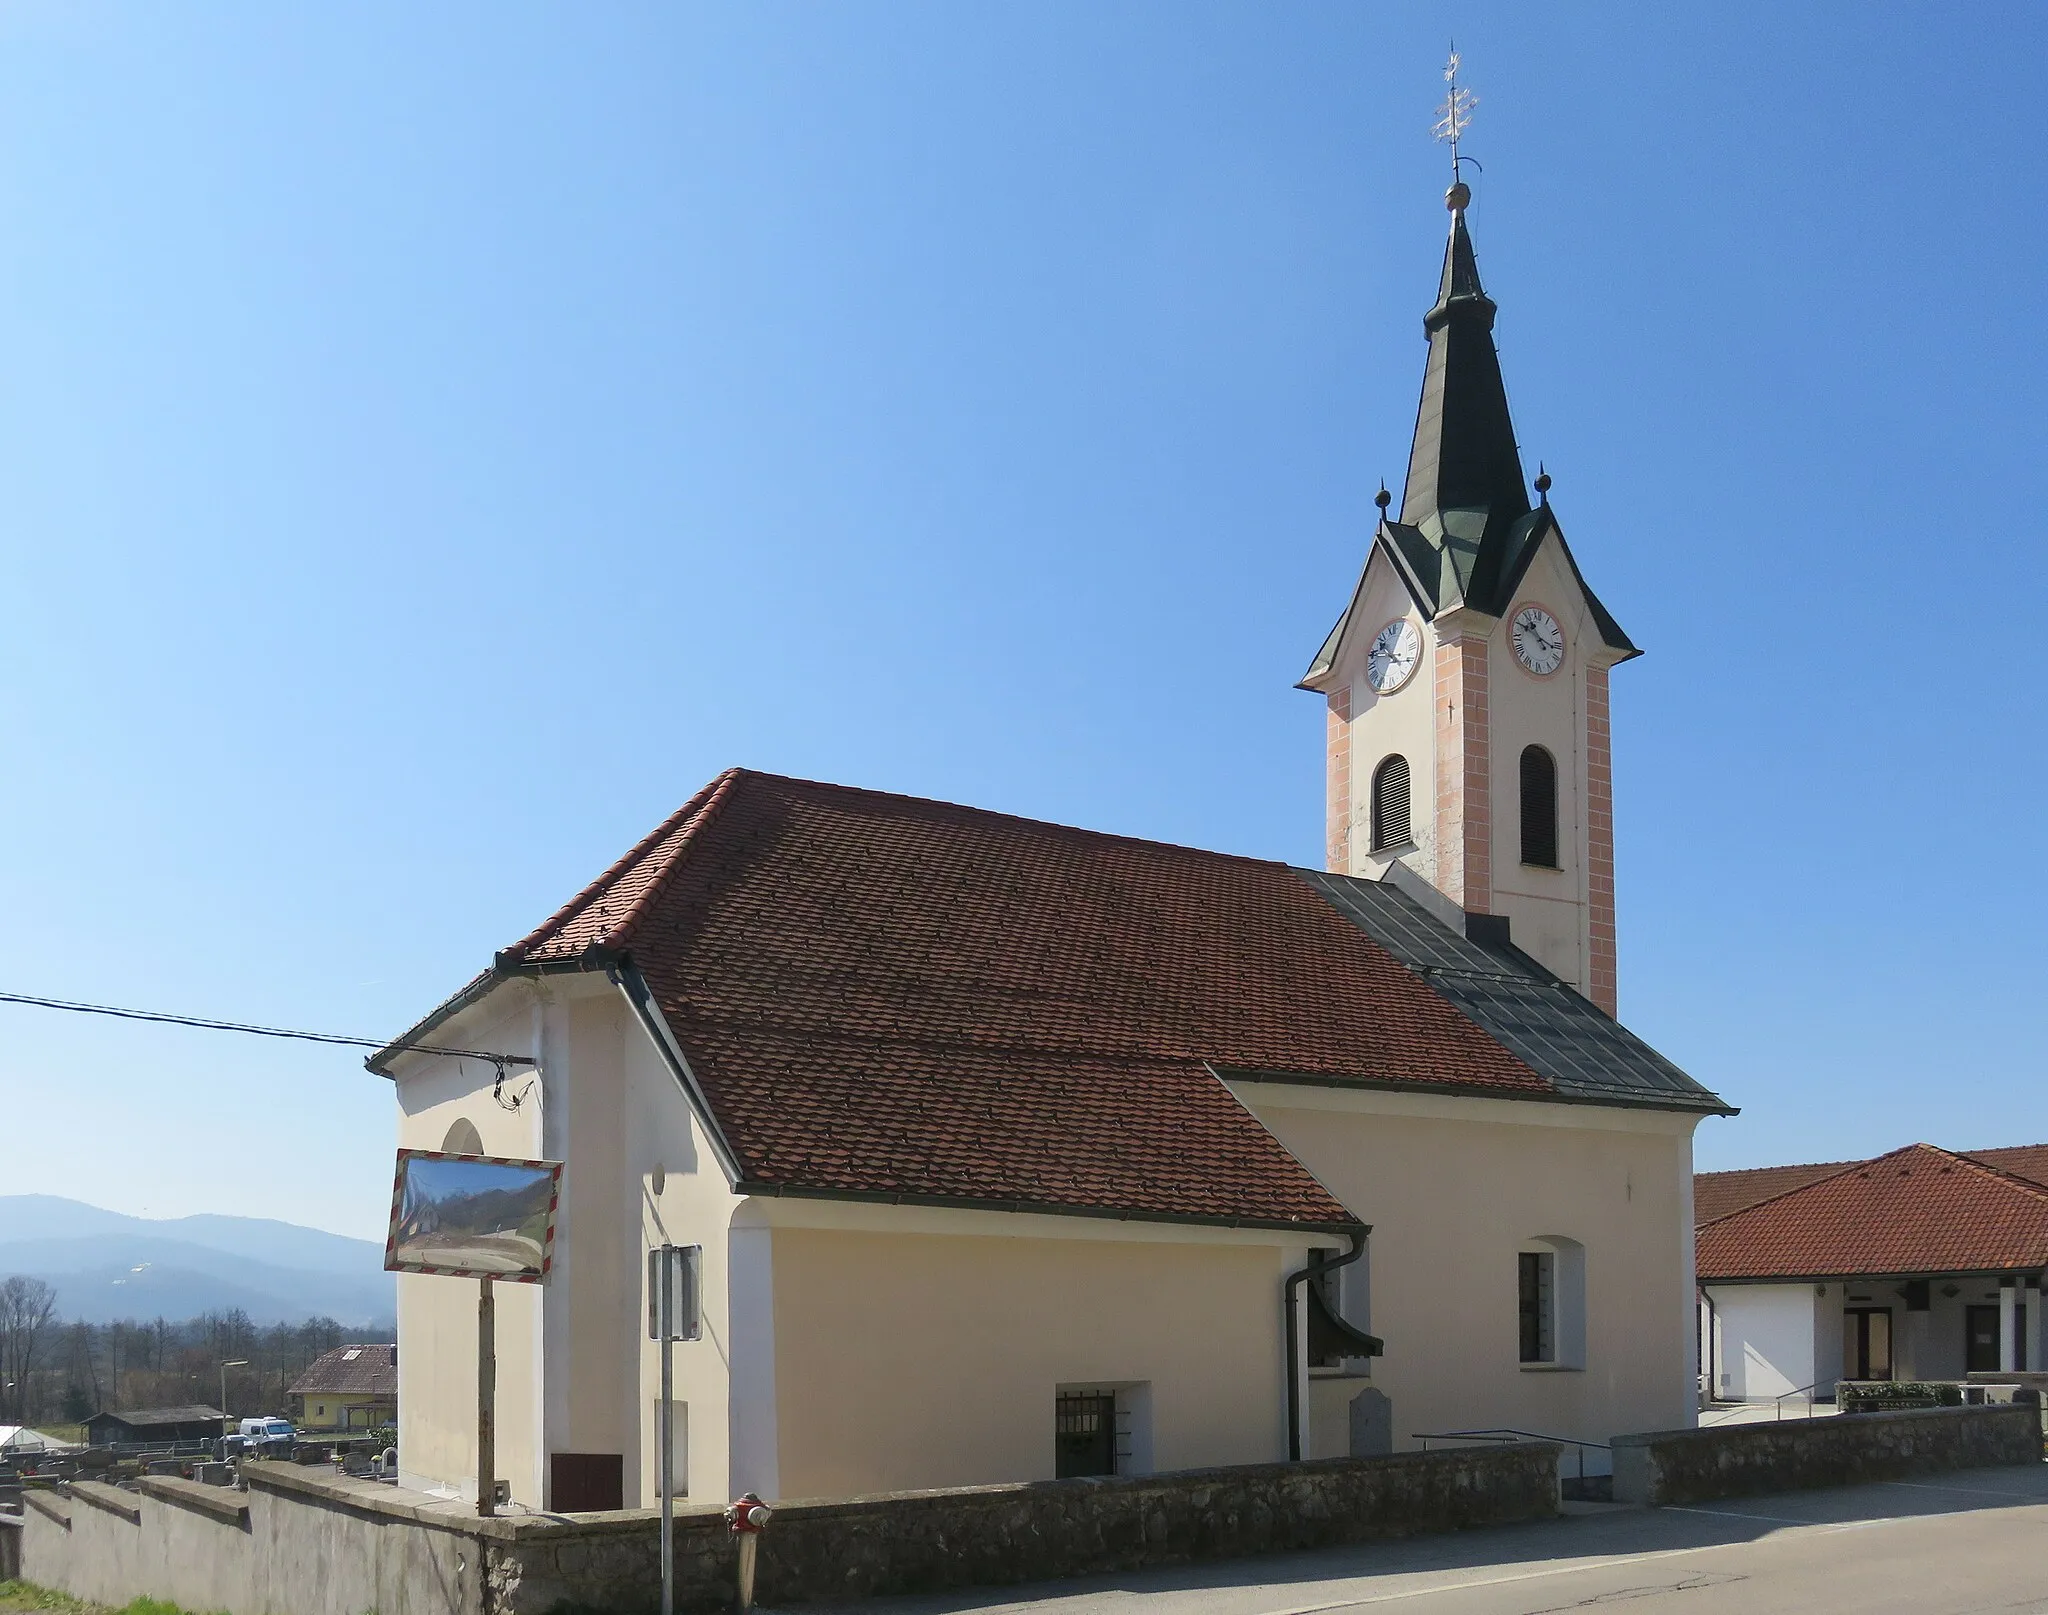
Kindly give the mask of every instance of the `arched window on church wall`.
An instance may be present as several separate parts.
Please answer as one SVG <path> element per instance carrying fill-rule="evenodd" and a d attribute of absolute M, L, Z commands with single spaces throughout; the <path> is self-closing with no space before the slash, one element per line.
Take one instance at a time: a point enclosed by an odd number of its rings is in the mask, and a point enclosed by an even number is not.
<path fill-rule="evenodd" d="M 1371 849 L 1375 851 L 1405 845 L 1412 841 L 1410 821 L 1410 772 L 1405 757 L 1395 754 L 1387 757 L 1376 768 L 1372 778 L 1370 812 Z"/>
<path fill-rule="evenodd" d="M 1557 770 L 1554 757 L 1540 745 L 1530 745 L 1521 752 L 1520 770 L 1521 861 L 1525 864 L 1548 868 L 1559 868 L 1558 840 Z"/>

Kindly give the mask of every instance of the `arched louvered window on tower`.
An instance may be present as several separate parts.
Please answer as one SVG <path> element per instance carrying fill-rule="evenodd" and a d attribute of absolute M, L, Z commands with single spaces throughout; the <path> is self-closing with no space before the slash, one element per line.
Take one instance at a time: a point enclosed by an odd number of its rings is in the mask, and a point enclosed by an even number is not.
<path fill-rule="evenodd" d="M 1377 766 L 1372 777 L 1370 808 L 1370 847 L 1374 851 L 1405 845 L 1411 841 L 1410 810 L 1410 771 L 1405 757 L 1395 754 L 1387 757 Z"/>
<path fill-rule="evenodd" d="M 1524 864 L 1553 869 L 1559 867 L 1557 777 L 1556 763 L 1551 754 L 1541 746 L 1531 744 L 1522 751 L 1520 761 L 1521 860 Z"/>

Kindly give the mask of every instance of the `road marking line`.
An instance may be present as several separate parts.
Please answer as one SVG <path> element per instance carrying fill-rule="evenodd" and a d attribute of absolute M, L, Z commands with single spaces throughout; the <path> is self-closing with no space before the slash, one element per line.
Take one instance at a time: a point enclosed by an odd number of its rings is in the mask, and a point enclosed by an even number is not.
<path fill-rule="evenodd" d="M 1565 1562 L 1540 1569 L 1326 1600 L 1322 1602 L 1251 1611 L 1247 1615 L 1329 1615 L 1333 1612 L 1419 1598 L 1650 1563 L 1661 1560 L 1760 1544 L 1747 1538 L 1735 1542 L 1715 1543 Z M 1667 1506 L 1659 1511 L 1786 1525 L 1805 1531 L 1838 1533 L 1894 1524 L 1917 1523 L 1944 1516 L 1888 1516 L 1870 1520 L 1830 1521 L 1683 1506 Z M 1175 1597 L 1197 1589 L 1119 1590 L 1119 1602 Z M 984 1608 L 980 1615 L 1001 1615 L 1002 1611 L 1027 1609 L 1068 1600 L 1056 1596 L 1053 1600 L 1016 1602 Z M 1103 1597 L 1102 1593 L 1079 1593 L 1067 1596 L 1077 1602 Z M 1429 1571 L 1393 1571 L 1392 1575 L 1428 1575 Z M 1878 1484 L 1906 1486 L 1915 1483 L 1887 1482 Z"/>
<path fill-rule="evenodd" d="M 1429 1585 L 1313 1604 L 1258 1610 L 1255 1615 L 1327 1615 L 1331 1612 L 1442 1594 L 1650 1563 L 1654 1561 L 1759 1544 L 1750 1539 L 1729 1543 L 1715 1543 L 1572 1562 L 1543 1569 Z M 1829 1533 L 1844 1532 L 1891 1524 L 1919 1522 L 1924 1516 L 1894 1516 L 1864 1521 L 1833 1522 L 1685 1507 L 1668 1507 L 1662 1511 L 1791 1525 L 1806 1530 Z M 1426 1574 L 1430 1572 L 1394 1572 L 1398 1574 Z"/>
<path fill-rule="evenodd" d="M 1663 1512 L 1693 1514 L 1753 1521 L 1811 1527 L 1833 1527 L 1845 1523 L 1715 1509 L 1666 1505 Z"/>
<path fill-rule="evenodd" d="M 1710 1544 L 1699 1547 L 1666 1550 L 1604 1559 L 1578 1561 L 1537 1570 L 1431 1585 L 1276 1610 L 1260 1610 L 1257 1615 L 1325 1615 L 1329 1612 L 1440 1594 L 1457 1592 L 1645 1563 L 1655 1560 L 1688 1555 L 1725 1545 Z"/>
<path fill-rule="evenodd" d="M 2048 1503 L 2048 1497 L 2021 1492 L 2010 1492 L 1984 1488 L 1950 1486 L 1927 1483 L 1892 1482 L 1876 1482 L 1880 1485 L 2001 1498 L 2016 1502 L 2031 1503 Z"/>

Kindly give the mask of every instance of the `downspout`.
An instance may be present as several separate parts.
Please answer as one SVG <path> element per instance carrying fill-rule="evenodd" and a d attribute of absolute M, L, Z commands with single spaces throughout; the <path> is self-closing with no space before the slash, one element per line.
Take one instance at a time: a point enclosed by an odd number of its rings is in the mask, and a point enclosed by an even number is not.
<path fill-rule="evenodd" d="M 1300 1461 L 1302 1457 L 1301 1416 L 1302 1389 L 1297 1294 L 1304 1281 L 1356 1262 L 1365 1254 L 1369 1229 L 1350 1233 L 1351 1249 L 1344 1254 L 1324 1259 L 1313 1257 L 1306 1266 L 1288 1276 L 1283 1287 L 1283 1308 L 1287 1377 L 1287 1401 L 1289 1461 Z"/>

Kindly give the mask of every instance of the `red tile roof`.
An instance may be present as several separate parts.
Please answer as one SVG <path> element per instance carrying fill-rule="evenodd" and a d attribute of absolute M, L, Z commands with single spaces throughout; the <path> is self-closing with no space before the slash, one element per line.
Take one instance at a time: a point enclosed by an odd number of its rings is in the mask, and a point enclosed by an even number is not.
<path fill-rule="evenodd" d="M 2048 1187 L 2048 1143 L 1963 1152 L 1972 1159 Z"/>
<path fill-rule="evenodd" d="M 1694 1224 L 1702 1225 L 1738 1210 L 1834 1174 L 1858 1161 L 1829 1162 L 1696 1173 L 1694 1179 Z"/>
<path fill-rule="evenodd" d="M 1773 1278 L 1813 1279 L 1862 1275 L 2016 1272 L 2048 1266 L 2048 1189 L 1972 1159 L 1922 1143 L 1864 1162 L 1850 1164 L 1829 1176 L 1709 1222 L 1697 1231 L 1697 1270 L 1701 1281 Z"/>
<path fill-rule="evenodd" d="M 747 1183 L 760 1187 L 1280 1224 L 1348 1223 L 1354 1219 L 1237 1101 L 1206 1065 L 1470 1093 L 1543 1098 L 1559 1092 L 1350 921 L 1289 866 L 1056 826 L 947 804 L 737 770 L 720 776 L 533 934 L 499 956 L 502 970 L 563 965 L 591 956 L 629 954 L 691 1066 Z"/>
<path fill-rule="evenodd" d="M 354 1394 L 397 1397 L 396 1344 L 388 1343 L 349 1344 L 332 1349 L 314 1360 L 286 1394 Z"/>

